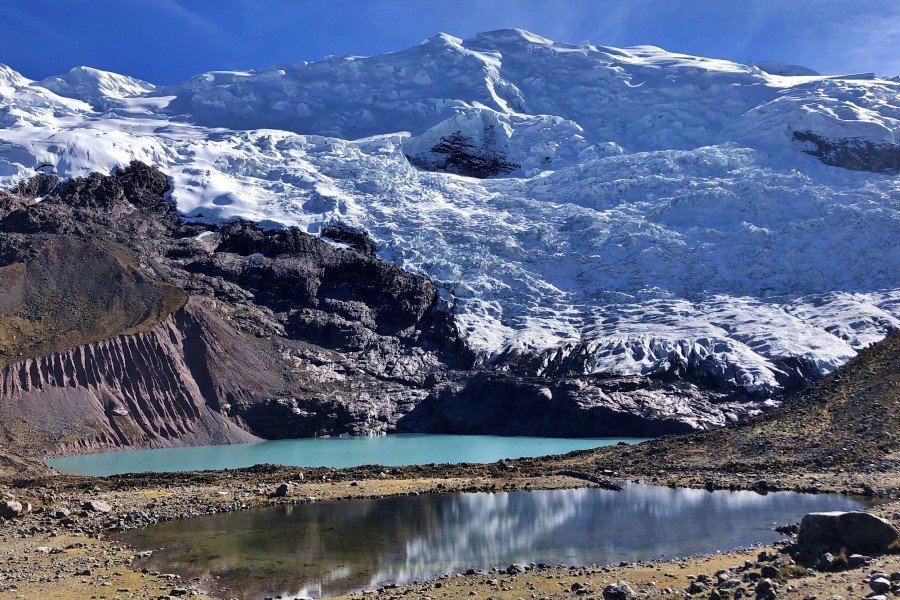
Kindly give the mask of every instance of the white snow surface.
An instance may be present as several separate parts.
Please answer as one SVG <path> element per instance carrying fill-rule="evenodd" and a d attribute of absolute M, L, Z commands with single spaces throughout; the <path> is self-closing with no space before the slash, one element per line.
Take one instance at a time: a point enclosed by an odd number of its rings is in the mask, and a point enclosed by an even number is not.
<path fill-rule="evenodd" d="M 172 177 L 172 197 L 187 218 L 221 221 L 243 217 L 270 226 L 297 225 L 314 234 L 334 220 L 367 230 L 379 244 L 381 256 L 438 281 L 471 345 L 485 361 L 506 352 L 558 356 L 578 349 L 586 372 L 649 373 L 665 369 L 678 357 L 712 357 L 726 379 L 751 391 L 777 392 L 778 359 L 800 356 L 827 373 L 900 325 L 900 177 L 830 167 L 799 151 L 792 141 L 792 131 L 808 130 L 828 139 L 860 139 L 885 144 L 900 144 L 900 83 L 864 75 L 816 76 L 795 68 L 777 76 L 759 67 L 673 53 L 647 46 L 622 49 L 557 43 L 521 30 L 500 30 L 463 40 L 441 33 L 408 50 L 378 56 L 334 58 L 255 71 L 205 73 L 176 86 L 157 88 L 135 79 L 86 68 L 36 83 L 0 65 L 0 184 L 9 184 L 51 164 L 64 177 L 110 170 L 133 159 L 155 164 Z M 520 167 L 513 174 L 483 180 L 416 169 L 405 155 L 425 153 L 444 135 L 457 132 L 495 150 Z"/>
<path fill-rule="evenodd" d="M 154 85 L 147 82 L 119 74 L 83 66 L 79 66 L 60 76 L 55 76 L 36 82 L 36 85 L 50 90 L 61 96 L 83 100 L 102 110 L 115 105 L 113 101 L 140 95 L 148 93 L 155 89 Z"/>

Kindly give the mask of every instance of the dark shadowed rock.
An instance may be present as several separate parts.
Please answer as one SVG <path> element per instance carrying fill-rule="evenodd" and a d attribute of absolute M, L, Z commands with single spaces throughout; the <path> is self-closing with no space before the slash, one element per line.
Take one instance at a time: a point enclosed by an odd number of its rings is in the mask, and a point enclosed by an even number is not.
<path fill-rule="evenodd" d="M 842 139 L 834 140 L 825 138 L 810 131 L 794 131 L 793 136 L 794 141 L 799 143 L 803 151 L 816 157 L 826 164 L 853 170 L 861 170 L 893 174 L 900 173 L 900 144 L 882 144 L 860 139 Z"/>
<path fill-rule="evenodd" d="M 888 521 L 871 514 L 860 512 L 829 512 L 825 513 L 811 513 L 804 516 L 801 522 L 798 541 L 800 548 L 804 550 L 825 549 L 846 550 L 847 553 L 880 553 L 886 551 L 889 546 L 900 538 L 900 532 Z"/>
<path fill-rule="evenodd" d="M 326 238 L 348 245 L 355 250 L 367 255 L 374 256 L 378 248 L 375 243 L 366 232 L 357 230 L 342 224 L 332 224 L 323 229 L 321 235 Z"/>
<path fill-rule="evenodd" d="M 503 154 L 488 146 L 479 146 L 458 131 L 445 136 L 426 153 L 406 156 L 410 163 L 424 170 L 447 172 L 479 178 L 484 178 L 511 173 L 518 169 L 519 165 L 511 162 Z"/>
<path fill-rule="evenodd" d="M 602 595 L 604 600 L 628 600 L 637 596 L 634 591 L 628 583 L 624 581 L 620 581 L 615 584 L 608 584 L 603 590 Z"/>

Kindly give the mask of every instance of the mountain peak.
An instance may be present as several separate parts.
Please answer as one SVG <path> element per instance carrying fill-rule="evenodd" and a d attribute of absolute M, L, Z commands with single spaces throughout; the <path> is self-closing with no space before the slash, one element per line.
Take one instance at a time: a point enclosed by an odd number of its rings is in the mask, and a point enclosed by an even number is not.
<path fill-rule="evenodd" d="M 111 100 L 118 100 L 147 93 L 155 89 L 154 85 L 145 81 L 116 73 L 86 66 L 76 66 L 64 74 L 50 77 L 34 83 L 61 96 L 85 101 L 93 105 L 104 105 Z"/>
<path fill-rule="evenodd" d="M 18 87 L 23 85 L 27 85 L 30 81 L 18 72 L 13 69 L 6 64 L 0 63 L 0 85 L 14 87 Z"/>
<path fill-rule="evenodd" d="M 555 45 L 554 41 L 523 29 L 515 28 L 507 28 L 478 33 L 470 39 L 473 41 L 490 41 L 496 43 L 506 43 L 510 42 L 517 43 L 527 43 L 545 45 Z"/>

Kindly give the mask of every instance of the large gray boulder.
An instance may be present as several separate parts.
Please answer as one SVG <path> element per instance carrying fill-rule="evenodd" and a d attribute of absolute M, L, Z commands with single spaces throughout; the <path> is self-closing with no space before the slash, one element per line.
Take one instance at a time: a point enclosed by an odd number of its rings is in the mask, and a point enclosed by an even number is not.
<path fill-rule="evenodd" d="M 804 516 L 801 522 L 798 543 L 802 550 L 835 549 L 844 549 L 849 553 L 880 553 L 886 551 L 890 545 L 900 539 L 900 532 L 889 521 L 864 512 L 826 512 L 822 513 L 811 513 Z"/>

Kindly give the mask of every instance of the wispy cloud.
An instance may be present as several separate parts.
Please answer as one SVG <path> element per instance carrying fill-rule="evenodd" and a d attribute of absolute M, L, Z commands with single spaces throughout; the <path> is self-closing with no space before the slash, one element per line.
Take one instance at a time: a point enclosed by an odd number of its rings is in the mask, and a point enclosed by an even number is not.
<path fill-rule="evenodd" d="M 155 0 L 151 4 L 155 9 L 172 17 L 180 20 L 206 35 L 230 35 L 234 32 L 228 32 L 217 24 L 212 18 L 204 16 L 186 7 L 183 3 L 178 0 Z"/>

